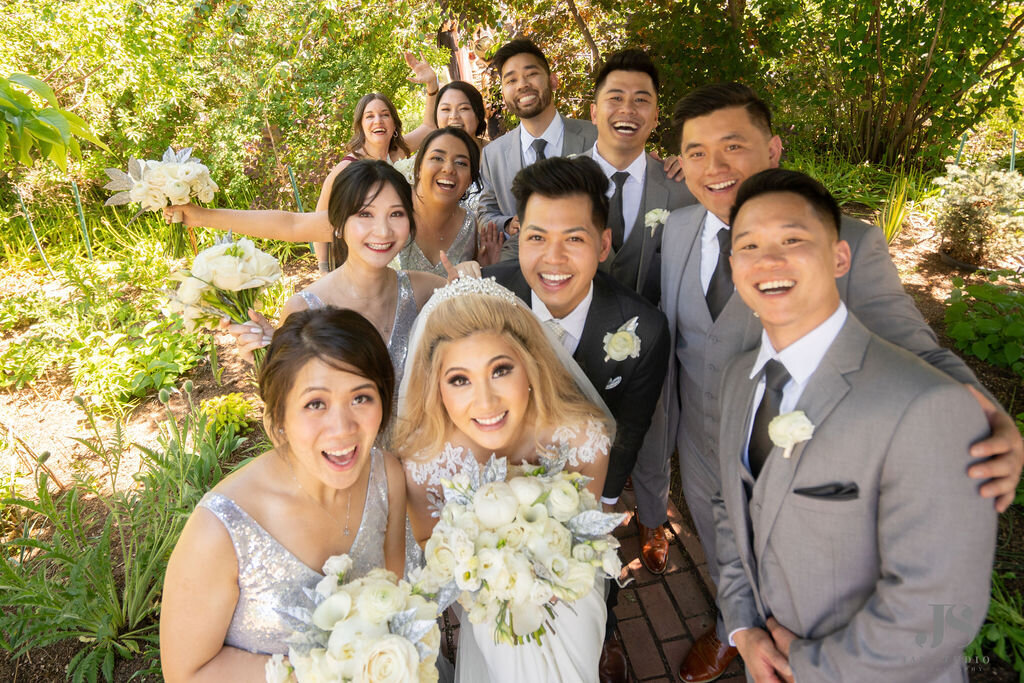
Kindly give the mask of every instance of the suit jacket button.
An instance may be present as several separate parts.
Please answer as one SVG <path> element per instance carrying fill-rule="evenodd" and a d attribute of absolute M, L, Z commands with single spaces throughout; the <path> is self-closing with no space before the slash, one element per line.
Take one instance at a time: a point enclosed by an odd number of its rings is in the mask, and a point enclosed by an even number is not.
<path fill-rule="evenodd" d="M 710 370 L 714 372 L 716 372 L 718 371 L 718 367 L 716 365 L 712 364 L 710 364 L 709 367 Z"/>

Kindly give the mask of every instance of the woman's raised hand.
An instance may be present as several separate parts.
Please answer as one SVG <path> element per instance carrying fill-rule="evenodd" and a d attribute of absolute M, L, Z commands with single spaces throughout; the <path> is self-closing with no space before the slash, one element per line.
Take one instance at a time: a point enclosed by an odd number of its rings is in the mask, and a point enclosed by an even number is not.
<path fill-rule="evenodd" d="M 234 337 L 243 358 L 249 362 L 253 362 L 253 351 L 267 346 L 270 344 L 274 331 L 273 327 L 267 318 L 257 311 L 250 309 L 248 312 L 251 322 L 242 324 L 232 323 L 226 318 L 221 320 L 220 329 L 226 331 Z"/>
<path fill-rule="evenodd" d="M 414 75 L 407 77 L 411 82 L 426 85 L 429 94 L 436 94 L 439 87 L 439 82 L 437 74 L 431 65 L 424 59 L 421 53 L 418 59 L 412 52 L 405 52 L 404 55 L 406 63 L 412 71 Z"/>
<path fill-rule="evenodd" d="M 197 225 L 194 221 L 194 211 L 197 207 L 190 203 L 180 205 L 175 205 L 164 207 L 163 212 L 165 222 L 169 224 L 174 223 L 180 223 L 186 226 L 190 226 L 194 227 Z"/>
<path fill-rule="evenodd" d="M 480 230 L 479 237 L 477 259 L 480 265 L 485 266 L 491 265 L 499 261 L 502 246 L 505 240 L 503 232 L 498 229 L 497 225 L 494 221 L 490 221 Z"/>

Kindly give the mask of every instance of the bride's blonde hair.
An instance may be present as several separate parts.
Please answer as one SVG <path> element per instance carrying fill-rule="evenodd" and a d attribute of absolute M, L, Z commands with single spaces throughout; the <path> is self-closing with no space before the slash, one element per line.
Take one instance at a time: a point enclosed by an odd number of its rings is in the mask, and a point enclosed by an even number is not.
<path fill-rule="evenodd" d="M 515 350 L 523 365 L 532 389 L 526 417 L 540 428 L 574 425 L 589 419 L 600 421 L 611 435 L 615 428 L 604 412 L 583 396 L 553 350 L 538 321 L 528 309 L 500 297 L 483 294 L 455 296 L 438 303 L 427 319 L 415 354 L 407 360 L 408 387 L 400 409 L 395 440 L 396 449 L 402 458 L 430 457 L 439 452 L 452 425 L 440 395 L 441 362 L 442 352 L 446 345 L 478 333 L 491 333 L 502 337 Z"/>

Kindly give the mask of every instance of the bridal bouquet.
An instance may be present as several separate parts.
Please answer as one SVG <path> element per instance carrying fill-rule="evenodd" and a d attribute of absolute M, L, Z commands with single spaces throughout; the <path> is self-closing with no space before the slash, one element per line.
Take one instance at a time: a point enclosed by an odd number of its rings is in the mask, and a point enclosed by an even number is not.
<path fill-rule="evenodd" d="M 433 683 L 439 680 L 435 662 L 440 645 L 440 631 L 436 620 L 437 606 L 413 590 L 410 584 L 384 569 L 375 569 L 362 578 L 346 582 L 345 577 L 353 563 L 347 555 L 330 557 L 322 569 L 326 577 L 313 589 L 305 592 L 315 605 L 314 609 L 292 608 L 282 611 L 297 622 L 299 629 L 289 640 L 288 664 L 278 654 L 266 665 L 266 680 L 270 683 L 284 683 L 293 674 L 299 683 L 310 681 L 408 682 Z"/>
<path fill-rule="evenodd" d="M 441 515 L 425 548 L 426 564 L 416 579 L 418 588 L 437 596 L 442 610 L 457 598 L 473 623 L 495 623 L 494 642 L 516 645 L 539 639 L 546 633 L 545 620 L 554 617 L 551 600 L 576 601 L 592 589 L 598 574 L 618 580 L 621 570 L 617 540 L 610 532 L 623 521 L 624 515 L 603 513 L 596 498 L 585 487 L 590 479 L 578 473 L 564 471 L 565 453 L 555 448 L 540 451 L 540 464 L 508 468 L 505 458 L 492 459 L 482 471 L 474 462 L 450 481 L 443 481 L 445 502 Z"/>
<path fill-rule="evenodd" d="M 186 329 L 191 332 L 198 326 L 215 329 L 224 316 L 236 323 L 249 322 L 248 310 L 257 308 L 261 289 L 277 280 L 283 275 L 279 264 L 275 258 L 256 248 L 250 240 L 242 238 L 236 242 L 228 240 L 205 249 L 196 256 L 191 269 L 176 272 L 171 277 L 180 283 L 175 291 L 165 290 L 169 300 L 169 311 L 181 314 L 185 321 Z M 258 367 L 265 353 L 265 349 L 257 349 L 254 355 Z"/>
<path fill-rule="evenodd" d="M 140 210 L 136 217 L 146 211 L 160 212 L 165 206 L 188 203 L 193 197 L 203 202 L 212 201 L 214 194 L 219 188 L 210 176 L 209 169 L 196 158 L 191 156 L 192 148 L 187 148 L 177 151 L 170 147 L 164 153 L 160 161 L 129 158 L 127 174 L 119 169 L 107 168 L 105 172 L 111 180 L 103 188 L 117 192 L 105 202 L 105 206 L 115 206 L 134 202 L 140 204 Z M 172 244 L 168 245 L 172 257 L 179 258 L 185 253 L 180 230 L 172 230 Z M 195 251 L 194 233 L 188 231 Z"/>

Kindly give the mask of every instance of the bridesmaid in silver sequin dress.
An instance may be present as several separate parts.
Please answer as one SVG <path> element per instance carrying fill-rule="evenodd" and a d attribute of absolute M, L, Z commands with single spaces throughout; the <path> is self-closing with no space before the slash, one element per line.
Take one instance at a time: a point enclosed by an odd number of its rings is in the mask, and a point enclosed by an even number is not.
<path fill-rule="evenodd" d="M 356 310 L 372 322 L 388 346 L 397 375 L 401 377 L 410 330 L 418 310 L 445 280 L 433 274 L 393 270 L 387 267 L 415 232 L 411 191 L 403 176 L 384 162 L 363 160 L 354 162 L 339 174 L 332 189 L 328 214 L 334 237 L 333 247 L 340 266 L 288 300 L 280 314 L 281 321 L 295 311 L 326 305 Z M 324 234 L 305 232 L 316 214 L 256 211 L 205 210 L 197 219 L 209 226 L 257 236 L 268 236 L 264 228 L 271 226 L 274 237 L 290 238 L 282 226 L 288 226 L 311 239 L 324 239 Z M 248 353 L 269 343 L 274 328 L 261 314 L 252 312 L 253 322 L 245 325 L 230 325 L 226 328 L 236 337 L 241 351 Z"/>
<path fill-rule="evenodd" d="M 380 428 L 389 416 L 394 388 L 392 367 L 384 344 L 364 317 L 353 311 L 326 309 L 300 312 L 290 317 L 276 334 L 260 376 L 260 393 L 266 405 L 264 421 L 275 447 L 229 476 L 203 497 L 187 524 L 168 563 L 161 616 L 160 640 L 163 674 L 169 682 L 202 676 L 217 681 L 262 680 L 268 655 L 287 652 L 287 641 L 297 624 L 283 614 L 289 608 L 312 607 L 303 589 L 314 587 L 323 577 L 319 570 L 330 556 L 346 553 L 354 560 L 350 576 L 360 576 L 379 566 L 401 575 L 404 558 L 405 506 L 404 476 L 398 460 L 372 446 Z"/>

